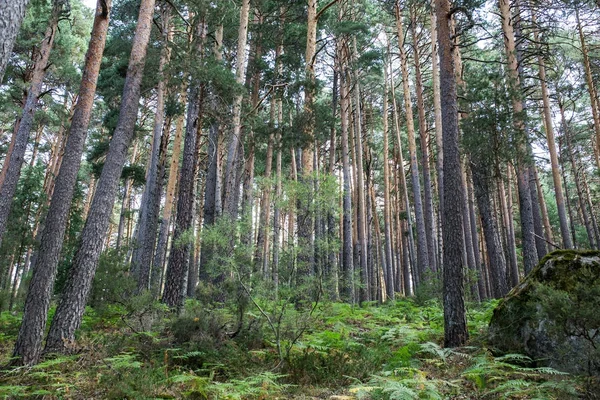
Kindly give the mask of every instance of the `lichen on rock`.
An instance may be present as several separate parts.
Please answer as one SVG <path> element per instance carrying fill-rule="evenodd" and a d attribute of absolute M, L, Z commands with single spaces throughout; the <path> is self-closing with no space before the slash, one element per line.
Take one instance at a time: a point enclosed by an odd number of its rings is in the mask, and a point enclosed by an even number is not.
<path fill-rule="evenodd" d="M 547 255 L 530 274 L 503 299 L 495 310 L 489 326 L 489 343 L 500 351 L 526 354 L 541 364 L 572 373 L 600 376 L 600 251 L 558 250 Z"/>

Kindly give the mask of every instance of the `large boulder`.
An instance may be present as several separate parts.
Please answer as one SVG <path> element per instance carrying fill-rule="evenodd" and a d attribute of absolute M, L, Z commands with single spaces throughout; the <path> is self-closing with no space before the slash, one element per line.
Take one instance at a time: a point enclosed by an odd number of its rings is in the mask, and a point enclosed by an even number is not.
<path fill-rule="evenodd" d="M 531 273 L 501 301 L 494 311 L 489 328 L 489 343 L 501 352 L 518 353 L 527 355 L 541 364 L 566 372 L 600 376 L 600 251 L 589 251 L 558 250 L 547 255 Z"/>

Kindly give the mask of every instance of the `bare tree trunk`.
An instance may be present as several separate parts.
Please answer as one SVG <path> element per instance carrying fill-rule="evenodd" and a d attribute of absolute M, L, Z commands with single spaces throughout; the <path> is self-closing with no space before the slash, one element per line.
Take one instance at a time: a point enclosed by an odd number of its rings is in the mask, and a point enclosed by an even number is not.
<path fill-rule="evenodd" d="M 571 135 L 565 116 L 563 103 L 559 100 L 559 108 L 564 135 L 566 140 L 567 152 L 571 166 L 573 178 L 576 188 L 578 200 L 581 212 L 582 221 L 585 227 L 588 238 L 588 242 L 591 249 L 596 248 L 594 241 L 595 238 L 592 226 L 589 218 L 585 201 L 577 164 L 575 160 L 575 155 Z"/>
<path fill-rule="evenodd" d="M 445 346 L 454 347 L 463 345 L 468 338 L 464 297 L 464 287 L 463 280 L 464 276 L 462 250 L 464 245 L 462 213 L 464 193 L 462 188 L 460 153 L 458 139 L 458 113 L 456 97 L 455 67 L 452 52 L 452 42 L 450 24 L 451 15 L 449 0 L 436 0 L 435 5 L 439 38 L 440 78 L 444 165 L 444 202 L 442 224 L 444 249 L 443 288 L 445 335 Z"/>
<path fill-rule="evenodd" d="M 555 136 L 551 112 L 550 99 L 549 95 L 546 74 L 544 58 L 540 55 L 538 58 L 538 72 L 542 93 L 543 109 L 544 125 L 550 156 L 552 174 L 554 186 L 554 190 L 560 226 L 562 242 L 564 248 L 572 248 L 573 246 L 570 238 L 567 219 L 559 167 L 558 157 L 556 149 Z M 539 43 L 539 36 L 536 29 L 534 32 L 534 40 Z M 535 13 L 531 16 L 535 18 Z"/>
<path fill-rule="evenodd" d="M 553 237 L 552 229 L 550 223 L 545 199 L 542 186 L 539 178 L 537 168 L 533 169 L 538 196 L 543 225 L 544 227 L 544 236 L 546 241 L 549 245 L 554 242 Z"/>
<path fill-rule="evenodd" d="M 162 298 L 162 302 L 172 308 L 182 307 L 186 293 L 186 281 L 192 243 L 193 231 L 193 216 L 195 174 L 197 162 L 197 143 L 201 127 L 201 120 L 204 86 L 197 77 L 192 83 L 190 91 L 184 143 L 182 165 L 179 173 L 177 209 L 172 245 L 165 277 L 165 286 Z M 196 48 L 196 55 L 200 57 L 205 29 L 204 21 L 200 21 L 195 28 Z"/>
<path fill-rule="evenodd" d="M 411 21 L 410 28 L 412 33 L 415 71 L 415 75 L 417 102 L 419 126 L 419 132 L 421 151 L 421 164 L 423 172 L 424 215 L 427 242 L 429 266 L 432 272 L 437 272 L 436 253 L 435 219 L 434 212 L 432 188 L 429 156 L 429 139 L 423 94 L 423 85 L 419 52 L 419 44 L 416 27 L 417 23 L 416 16 L 415 5 L 410 6 L 411 16 Z"/>
<path fill-rule="evenodd" d="M 353 279 L 354 272 L 352 222 L 352 214 L 351 183 L 349 151 L 349 112 L 350 102 L 348 90 L 349 83 L 345 72 L 347 57 L 345 50 L 347 43 L 343 43 L 340 47 L 340 54 L 338 58 L 340 65 L 340 110 L 341 132 L 342 160 L 343 190 L 343 208 L 342 223 L 343 227 L 342 236 L 342 268 L 343 272 L 342 297 L 344 300 L 352 304 L 355 302 Z"/>
<path fill-rule="evenodd" d="M 435 120 L 436 146 L 437 154 L 436 161 L 437 183 L 439 203 L 438 208 L 438 217 L 440 221 L 443 214 L 443 184 L 444 180 L 443 163 L 443 145 L 442 122 L 440 91 L 440 84 L 438 60 L 438 45 L 436 21 L 435 10 L 435 0 L 432 0 L 431 27 L 430 25 L 432 48 L 432 72 L 433 94 L 433 100 Z M 439 265 L 443 265 L 443 244 L 441 230 L 438 236 L 438 252 L 439 250 L 438 261 Z"/>
<path fill-rule="evenodd" d="M 229 145 L 228 152 L 225 179 L 224 210 L 227 216 L 233 221 L 237 220 L 238 211 L 239 189 L 238 181 L 239 183 L 238 171 L 241 161 L 241 153 L 240 148 L 243 143 L 241 124 L 241 114 L 243 95 L 241 92 L 235 96 L 233 104 L 233 118 L 232 123 L 233 129 L 231 141 Z M 243 0 L 240 12 L 240 22 L 238 32 L 237 54 L 236 61 L 236 82 L 240 85 L 244 84 L 245 76 L 246 52 L 246 47 L 248 35 L 248 21 L 250 4 L 250 0 Z"/>
<path fill-rule="evenodd" d="M 404 210 L 406 214 L 406 218 L 408 231 L 406 234 L 407 238 L 407 245 L 406 247 L 409 263 L 405 265 L 405 289 L 407 286 L 410 290 L 418 284 L 418 273 L 415 273 L 415 256 L 413 236 L 413 228 L 408 191 L 404 169 L 404 162 L 402 150 L 402 144 L 401 140 L 399 119 L 395 93 L 395 86 L 393 76 L 393 69 L 390 67 L 390 87 L 392 91 L 392 101 L 394 124 L 396 139 L 396 145 L 397 163 L 400 169 L 398 172 L 402 194 L 402 200 L 404 204 Z M 411 282 L 411 269 L 415 280 Z"/>
<path fill-rule="evenodd" d="M 534 220 L 531 195 L 529 184 L 529 166 L 526 158 L 528 154 L 527 147 L 527 138 L 523 117 L 524 107 L 519 95 L 521 88 L 516 53 L 515 38 L 510 9 L 509 0 L 499 0 L 499 5 L 501 16 L 508 67 L 509 81 L 512 94 L 513 123 L 519 145 L 517 159 L 517 178 L 519 197 L 521 226 L 523 250 L 523 258 L 525 274 L 529 273 L 537 263 L 538 259 L 534 234 Z"/>
<path fill-rule="evenodd" d="M 369 275 L 367 261 L 368 257 L 367 238 L 367 213 L 364 174 L 362 127 L 362 122 L 363 118 L 360 97 L 360 86 L 358 73 L 355 73 L 354 80 L 354 136 L 357 170 L 356 169 L 357 187 L 357 226 L 359 253 L 361 282 L 364 286 L 360 288 L 360 301 L 370 301 L 369 290 Z M 353 45 L 352 58 L 355 63 L 358 58 L 356 43 L 356 38 L 353 36 Z"/>
<path fill-rule="evenodd" d="M 400 7 L 396 2 L 395 12 L 396 23 L 399 45 L 402 76 L 404 101 L 408 136 L 412 188 L 415 211 L 415 220 L 417 232 L 417 261 L 418 273 L 420 280 L 424 280 L 426 272 L 430 271 L 431 265 L 429 261 L 428 238 L 431 238 L 433 231 L 428 236 L 424 216 L 419 173 L 419 169 L 417 157 L 414 122 L 412 108 L 412 101 L 410 95 L 409 75 L 407 57 L 404 47 L 404 29 L 402 23 L 402 15 Z"/>
<path fill-rule="evenodd" d="M 221 125 L 218 120 L 212 123 L 209 129 L 208 145 L 207 152 L 207 165 L 208 163 L 204 199 L 204 211 L 203 228 L 206 229 L 214 225 L 216 219 L 220 214 L 220 205 L 221 193 L 220 182 L 221 168 L 220 135 Z M 204 245 L 200 254 L 199 277 L 202 281 L 208 281 L 209 277 L 208 270 L 209 264 L 212 259 L 213 249 L 207 245 Z M 216 30 L 215 35 L 215 44 L 213 50 L 214 56 L 217 61 L 222 61 L 223 25 L 219 25 Z M 212 101 L 215 108 L 217 103 L 213 97 Z"/>
<path fill-rule="evenodd" d="M 171 218 L 174 204 L 177 185 L 177 179 L 179 175 L 179 160 L 182 148 L 181 144 L 183 133 L 184 116 L 182 115 L 177 118 L 173 143 L 173 149 L 170 162 L 169 173 L 161 222 L 156 252 L 153 265 L 153 269 L 158 273 L 152 275 L 152 285 L 155 287 L 159 280 L 157 274 L 162 276 L 164 268 L 164 262 L 166 254 L 169 231 L 169 227 L 171 223 Z M 160 286 L 155 289 L 156 293 L 160 292 Z"/>
<path fill-rule="evenodd" d="M 31 84 L 28 90 L 27 97 L 16 133 L 12 152 L 7 155 L 5 162 L 7 168 L 3 168 L 5 174 L 0 184 L 0 245 L 4 235 L 13 199 L 17 186 L 31 129 L 34 121 L 34 116 L 48 65 L 50 55 L 58 27 L 59 20 L 63 11 L 64 0 L 54 0 L 51 15 L 42 41 L 33 58 L 34 63 Z M 3 4 L 0 8 L 0 13 L 6 10 Z"/>
<path fill-rule="evenodd" d="M 101 246 L 109 224 L 119 181 L 126 158 L 127 151 L 132 141 L 139 103 L 141 83 L 154 12 L 155 0 L 142 0 L 125 82 L 118 122 L 112 137 L 109 149 L 85 226 L 81 235 L 81 244 L 75 256 L 64 291 L 51 324 L 46 344 L 46 352 L 62 352 L 71 346 L 75 338 L 75 332 L 80 325 L 100 254 Z"/>
<path fill-rule="evenodd" d="M 507 280 L 511 287 L 515 287 L 519 282 L 519 273 L 517 259 L 512 212 L 512 196 L 510 180 L 510 171 L 508 171 L 508 194 L 506 194 L 505 189 L 504 182 L 499 173 L 498 176 L 498 184 L 501 212 L 506 230 L 507 255 L 509 268 L 507 272 L 508 278 Z"/>
<path fill-rule="evenodd" d="M 472 175 L 470 172 L 470 168 L 466 168 L 466 185 L 469 213 L 469 219 L 475 264 L 475 269 L 478 275 L 477 284 L 477 289 L 480 301 L 490 297 L 485 286 L 485 277 L 484 277 L 481 259 L 481 255 L 479 250 L 480 246 L 480 242 L 477 227 L 477 219 L 475 211 L 474 189 Z"/>
<path fill-rule="evenodd" d="M 596 137 L 596 142 L 597 150 L 600 154 L 600 108 L 597 102 L 596 91 L 594 85 L 594 79 L 592 75 L 589 57 L 588 48 L 579 15 L 579 7 L 575 4 L 575 14 L 578 34 L 580 42 L 587 88 L 589 93 L 594 129 Z M 597 168 L 600 168 L 599 164 Z"/>
<path fill-rule="evenodd" d="M 388 111 L 388 73 L 387 75 L 388 67 L 387 61 L 384 64 L 384 85 L 383 108 L 383 150 L 384 184 L 384 225 L 385 259 L 386 263 L 385 276 L 387 295 L 392 301 L 395 297 L 394 290 L 394 262 L 392 254 L 392 232 L 390 196 L 390 181 L 389 158 L 389 142 L 388 138 L 389 134 Z"/>
<path fill-rule="evenodd" d="M 12 0 L 10 1 L 4 1 L 0 2 L 0 83 L 2 82 L 6 66 L 11 56 L 14 43 L 17 37 L 21 23 L 25 15 L 26 8 L 29 0 Z"/>
<path fill-rule="evenodd" d="M 150 289 L 150 282 L 151 264 L 156 242 L 158 219 L 160 208 L 161 187 L 159 187 L 158 170 L 159 159 L 162 140 L 162 135 L 167 135 L 167 132 L 163 132 L 165 105 L 165 94 L 167 83 L 164 76 L 164 70 L 170 59 L 170 53 L 169 43 L 172 35 L 170 31 L 170 5 L 164 3 L 161 12 L 162 47 L 158 69 L 158 79 L 156 108 L 153 131 L 153 139 L 148 171 L 146 175 L 146 185 L 143 193 L 138 222 L 138 231 L 136 247 L 132 257 L 132 269 L 137 275 L 138 280 L 137 285 L 138 292 Z"/>
<path fill-rule="evenodd" d="M 72 200 L 91 114 L 99 71 L 107 35 L 111 0 L 97 2 L 96 12 L 74 115 L 71 124 L 64 154 L 51 203 L 45 220 L 32 277 L 30 282 L 22 322 L 12 357 L 20 357 L 20 362 L 26 365 L 37 364 L 42 348 L 42 344 L 53 287 L 67 223 L 68 215 Z"/>
<path fill-rule="evenodd" d="M 493 277 L 492 281 L 493 295 L 496 298 L 502 298 L 508 291 L 506 279 L 506 263 L 499 234 L 494 216 L 492 203 L 490 194 L 492 189 L 491 186 L 491 177 L 486 165 L 474 156 L 471 159 L 471 168 L 474 184 L 475 193 L 482 222 L 488 256 L 490 260 L 490 268 Z"/>

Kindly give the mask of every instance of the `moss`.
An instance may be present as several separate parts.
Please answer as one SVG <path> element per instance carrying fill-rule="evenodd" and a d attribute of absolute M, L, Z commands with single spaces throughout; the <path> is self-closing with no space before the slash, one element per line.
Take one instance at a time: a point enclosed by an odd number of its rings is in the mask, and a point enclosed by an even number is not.
<path fill-rule="evenodd" d="M 590 365 L 597 365 L 600 374 L 599 354 L 594 349 L 600 344 L 600 340 L 588 334 L 600 328 L 600 318 L 596 317 L 600 302 L 600 251 L 557 250 L 545 256 L 529 275 L 502 300 L 494 311 L 489 330 L 489 342 L 501 351 L 525 353 L 534 358 L 546 358 L 550 365 L 568 370 L 580 372 L 590 370 Z M 579 359 L 579 364 L 572 359 Z"/>

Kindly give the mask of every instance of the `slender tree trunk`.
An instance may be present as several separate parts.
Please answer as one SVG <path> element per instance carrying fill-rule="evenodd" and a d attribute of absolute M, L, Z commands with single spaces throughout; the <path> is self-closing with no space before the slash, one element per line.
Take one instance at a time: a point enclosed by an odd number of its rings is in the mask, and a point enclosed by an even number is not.
<path fill-rule="evenodd" d="M 566 212 L 558 159 L 556 148 L 555 137 L 551 112 L 550 99 L 548 89 L 544 58 L 540 55 L 538 58 L 538 72 L 542 93 L 543 109 L 544 125 L 550 156 L 552 174 L 554 186 L 554 190 L 560 227 L 562 242 L 564 248 L 572 248 L 573 246 L 569 234 Z M 534 40 L 539 43 L 539 36 L 536 29 L 534 32 Z M 532 16 L 535 17 L 534 13 Z"/>
<path fill-rule="evenodd" d="M 152 146 L 148 170 L 146 176 L 146 185 L 142 197 L 142 201 L 138 223 L 138 231 L 136 247 L 132 257 L 132 270 L 136 272 L 138 280 L 137 285 L 138 292 L 150 289 L 150 278 L 152 258 L 156 242 L 158 219 L 158 214 L 160 210 L 160 201 L 161 189 L 158 185 L 158 168 L 162 137 L 168 133 L 163 132 L 165 105 L 165 93 L 167 83 L 164 76 L 164 70 L 170 59 L 169 43 L 170 39 L 170 5 L 163 3 L 161 11 L 162 47 L 158 69 L 158 80 L 156 109 L 154 121 Z"/>
<path fill-rule="evenodd" d="M 581 212 L 582 221 L 586 229 L 586 233 L 588 237 L 588 242 L 591 249 L 595 248 L 594 238 L 595 238 L 592 226 L 589 218 L 585 201 L 577 164 L 575 160 L 575 155 L 571 135 L 565 116 L 564 106 L 560 99 L 558 103 L 564 135 L 566 142 L 567 152 L 571 166 L 573 178 L 576 187 L 577 197 Z"/>
<path fill-rule="evenodd" d="M 101 246 L 109 224 L 119 181 L 126 158 L 127 152 L 132 140 L 139 106 L 141 80 L 142 80 L 146 52 L 151 30 L 154 11 L 155 0 L 142 0 L 125 82 L 118 122 L 112 137 L 109 149 L 85 226 L 81 235 L 81 242 L 70 270 L 66 285 L 50 327 L 46 344 L 46 352 L 62 352 L 71 346 L 75 338 L 75 332 L 80 325 L 100 254 Z"/>
<path fill-rule="evenodd" d="M 55 277 L 67 224 L 68 214 L 71 205 L 86 136 L 92 110 L 97 80 L 107 35 L 111 0 L 97 2 L 96 12 L 75 111 L 71 124 L 61 167 L 57 178 L 53 197 L 45 220 L 32 277 L 29 286 L 22 322 L 13 355 L 26 365 L 36 364 L 39 359 Z"/>
<path fill-rule="evenodd" d="M 469 212 L 469 219 L 471 235 L 473 245 L 475 265 L 475 269 L 478 275 L 477 284 L 477 289 L 480 301 L 490 297 L 486 290 L 481 259 L 479 234 L 477 228 L 477 219 L 475 211 L 475 200 L 472 174 L 470 174 L 470 168 L 467 168 L 466 186 Z"/>
<path fill-rule="evenodd" d="M 369 290 L 369 272 L 367 262 L 368 258 L 367 237 L 367 214 L 366 197 L 365 188 L 366 190 L 363 155 L 362 122 L 363 118 L 360 97 L 360 86 L 358 73 L 355 73 L 353 89 L 354 91 L 354 141 L 356 157 L 357 199 L 357 226 L 361 282 L 363 286 L 360 289 L 360 301 L 370 301 Z M 358 57 L 356 43 L 356 39 L 354 36 L 353 43 L 352 59 L 355 63 Z"/>
<path fill-rule="evenodd" d="M 383 108 L 383 151 L 384 185 L 384 229 L 385 259 L 386 263 L 385 276 L 387 295 L 392 301 L 394 298 L 394 274 L 392 250 L 392 233 L 390 203 L 390 181 L 389 158 L 389 142 L 388 138 L 389 134 L 388 111 L 388 75 L 387 77 L 388 65 L 386 61 L 384 64 L 384 85 Z"/>
<path fill-rule="evenodd" d="M 587 88 L 589 94 L 592 114 L 594 130 L 596 137 L 596 149 L 600 154 L 600 108 L 597 102 L 598 100 L 595 95 L 596 91 L 594 85 L 594 79 L 592 75 L 589 57 L 588 48 L 579 15 L 579 7 L 575 4 L 575 14 L 578 34 L 580 42 Z M 600 168 L 599 164 L 598 168 Z"/>
<path fill-rule="evenodd" d="M 417 25 L 415 5 L 410 6 L 411 16 L 411 23 L 410 28 L 412 33 L 415 71 L 416 90 L 418 114 L 420 143 L 421 149 L 421 164 L 423 172 L 424 215 L 427 242 L 429 267 L 433 273 L 437 272 L 436 253 L 435 221 L 430 167 L 429 142 L 423 92 L 423 85 L 419 52 L 419 44 L 416 26 Z"/>
<path fill-rule="evenodd" d="M 525 274 L 529 273 L 537 263 L 538 259 L 534 234 L 535 230 L 531 193 L 529 183 L 529 165 L 526 159 L 528 155 L 525 125 L 523 118 L 524 107 L 519 94 L 521 89 L 516 52 L 515 38 L 510 9 L 509 0 L 499 0 L 499 5 L 501 16 L 508 67 L 509 81 L 512 94 L 513 123 L 518 144 L 517 167 L 517 178 L 519 198 L 523 253 L 523 259 Z"/>
<path fill-rule="evenodd" d="M 349 112 L 350 102 L 348 90 L 349 83 L 345 72 L 347 55 L 344 53 L 347 43 L 340 45 L 340 54 L 338 57 L 340 64 L 340 111 L 341 133 L 342 161 L 343 189 L 343 208 L 342 223 L 343 227 L 342 238 L 342 267 L 343 273 L 342 298 L 351 304 L 355 303 L 354 292 L 353 278 L 354 272 L 353 247 L 352 200 L 350 167 L 349 151 Z"/>
<path fill-rule="evenodd" d="M 483 162 L 472 157 L 471 162 L 471 168 L 474 184 L 475 193 L 481 218 L 486 245 L 487 253 L 490 260 L 490 268 L 493 276 L 492 283 L 493 292 L 492 293 L 495 298 L 501 298 L 509 291 L 506 282 L 506 264 L 499 233 L 493 211 L 493 208 L 490 194 L 492 189 L 490 185 L 491 179 L 489 172 Z"/>
<path fill-rule="evenodd" d="M 220 135 L 221 125 L 217 119 L 211 125 L 209 129 L 208 145 L 207 150 L 207 172 L 205 189 L 204 208 L 203 228 L 206 229 L 214 225 L 216 219 L 220 213 L 220 206 L 221 192 L 219 183 L 221 172 Z M 199 268 L 201 281 L 208 281 L 209 278 L 208 273 L 209 264 L 212 259 L 213 249 L 207 245 L 203 245 L 200 257 L 200 263 Z M 215 44 L 213 50 L 215 59 L 220 62 L 222 57 L 223 25 L 219 25 L 216 30 L 215 35 Z M 216 107 L 216 99 L 212 98 L 213 107 Z"/>
<path fill-rule="evenodd" d="M 64 0 L 54 0 L 51 15 L 42 41 L 34 56 L 34 63 L 31 84 L 28 90 L 27 97 L 16 133 L 12 152 L 8 154 L 5 160 L 6 165 L 4 178 L 0 183 L 0 245 L 4 235 L 13 199 L 17 186 L 31 129 L 34 122 L 34 116 L 40 95 L 49 60 L 49 58 L 58 28 L 58 23 L 63 10 Z M 8 9 L 1 3 L 0 8 L 0 21 L 2 21 L 2 12 Z M 0 49 L 4 50 L 1 43 Z"/>
<path fill-rule="evenodd" d="M 440 219 L 443 214 L 443 184 L 444 180 L 443 161 L 443 144 L 442 121 L 440 90 L 440 84 L 438 60 L 438 45 L 436 21 L 435 8 L 435 0 L 432 3 L 431 24 L 432 62 L 432 71 L 433 99 L 435 122 L 436 144 L 437 155 L 436 160 L 437 183 L 439 203 L 438 208 L 438 216 Z M 438 236 L 438 246 L 439 250 L 438 261 L 439 265 L 443 265 L 443 244 L 441 232 Z"/>
<path fill-rule="evenodd" d="M 406 52 L 404 48 L 404 29 L 402 23 L 402 15 L 399 3 L 396 3 L 395 11 L 396 23 L 399 45 L 402 76 L 404 102 L 405 108 L 408 137 L 408 143 L 410 160 L 411 178 L 414 204 L 415 208 L 415 220 L 417 232 L 417 262 L 418 274 L 421 280 L 425 279 L 425 274 L 431 270 L 431 265 L 429 261 L 428 239 L 432 239 L 433 231 L 428 236 L 423 207 L 416 146 L 414 122 L 412 108 L 412 102 L 410 92 L 408 64 Z"/>
<path fill-rule="evenodd" d="M 2 82 L 6 66 L 11 56 L 14 43 L 17 37 L 21 23 L 25 15 L 26 8 L 29 0 L 12 0 L 10 1 L 1 1 L 0 4 L 0 83 Z"/>
<path fill-rule="evenodd" d="M 455 67 L 452 52 L 452 42 L 450 24 L 450 5 L 448 0 L 436 0 L 437 29 L 439 37 L 440 78 L 444 160 L 443 167 L 445 173 L 444 178 L 444 200 L 442 224 L 444 249 L 443 288 L 445 332 L 445 346 L 454 347 L 463 345 L 468 338 L 463 281 L 464 276 L 462 250 L 464 245 L 462 213 L 464 192 L 462 187 L 460 153 L 458 139 L 458 113 L 456 97 Z"/>
<path fill-rule="evenodd" d="M 238 172 L 241 162 L 241 153 L 240 148 L 243 144 L 241 124 L 241 114 L 243 95 L 244 94 L 240 93 L 235 96 L 233 104 L 233 118 L 232 122 L 233 130 L 232 137 L 228 149 L 224 202 L 224 210 L 227 216 L 233 221 L 237 220 L 238 211 L 239 189 L 239 181 Z M 240 85 L 244 84 L 245 76 L 246 52 L 246 47 L 248 35 L 248 20 L 249 16 L 250 0 L 242 0 L 242 6 L 240 12 L 240 23 L 238 31 L 237 56 L 236 59 L 236 82 Z"/>
<path fill-rule="evenodd" d="M 203 85 L 197 77 L 193 82 L 190 90 L 181 170 L 179 171 L 177 209 L 175 226 L 165 280 L 165 286 L 162 298 L 162 302 L 172 308 L 180 308 L 183 304 L 186 292 L 186 280 L 192 244 L 193 230 L 194 181 L 197 162 L 197 144 L 199 133 L 201 129 L 201 116 L 203 97 Z M 195 29 L 196 46 L 195 53 L 200 56 L 202 48 L 203 34 L 205 27 L 204 22 L 200 21 Z"/>
<path fill-rule="evenodd" d="M 166 254 L 169 231 L 172 213 L 175 202 L 175 197 L 177 185 L 177 179 L 179 175 L 179 160 L 182 148 L 182 143 L 184 116 L 180 115 L 176 121 L 175 134 L 173 141 L 173 149 L 170 162 L 169 172 L 162 217 L 160 224 L 160 229 L 155 257 L 152 269 L 157 270 L 158 275 L 162 275 L 164 268 L 164 262 Z M 155 286 L 159 280 L 157 275 L 153 273 L 152 278 L 152 285 Z M 160 292 L 160 286 L 156 292 Z M 185 98 L 184 93 L 181 97 Z"/>
<path fill-rule="evenodd" d="M 549 246 L 553 241 L 553 237 L 552 228 L 550 224 L 547 208 L 542 186 L 539 177 L 537 168 L 534 168 L 533 170 L 539 201 L 542 220 L 544 227 L 544 236 L 547 243 Z"/>
<path fill-rule="evenodd" d="M 402 140 L 400 136 L 400 124 L 398 112 L 398 106 L 396 102 L 396 94 L 394 80 L 393 68 L 390 67 L 390 87 L 392 91 L 392 105 L 394 121 L 394 129 L 396 133 L 396 149 L 397 163 L 400 169 L 398 172 L 402 194 L 402 200 L 404 204 L 404 210 L 406 214 L 406 220 L 408 231 L 406 234 L 408 244 L 406 248 L 410 265 L 405 266 L 405 272 L 412 270 L 413 272 L 412 276 L 416 278 L 412 283 L 414 286 L 411 285 L 411 275 L 404 275 L 405 284 L 412 288 L 418 283 L 418 274 L 414 273 L 415 265 L 415 256 L 412 218 L 410 210 L 410 203 L 408 197 L 408 187 L 406 183 L 406 177 L 404 174 L 404 157 L 402 153 Z"/>
<path fill-rule="evenodd" d="M 510 181 L 510 174 L 508 174 L 509 180 L 509 191 L 506 195 L 504 182 L 498 173 L 498 184 L 501 212 L 506 230 L 506 239 L 507 247 L 506 251 L 507 255 L 509 268 L 507 272 L 508 277 L 507 280 L 510 286 L 513 287 L 519 283 L 519 273 L 517 259 L 514 231 L 512 212 L 512 197 Z"/>

